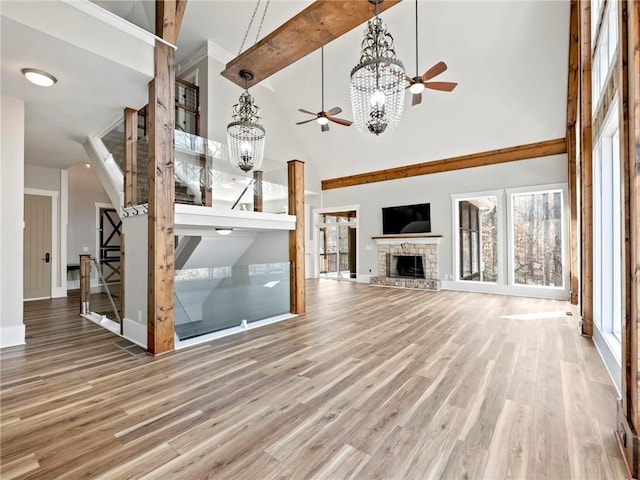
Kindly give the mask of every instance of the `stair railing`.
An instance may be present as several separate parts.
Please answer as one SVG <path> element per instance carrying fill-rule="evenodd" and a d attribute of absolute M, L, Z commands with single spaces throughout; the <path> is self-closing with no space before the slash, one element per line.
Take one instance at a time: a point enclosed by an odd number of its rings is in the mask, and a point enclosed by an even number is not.
<path fill-rule="evenodd" d="M 117 308 L 110 291 L 102 274 L 99 261 L 95 257 L 91 257 L 91 261 L 93 262 L 96 267 L 99 279 L 99 285 L 105 289 L 111 305 L 113 311 L 118 323 L 121 324 L 122 322 Z"/>

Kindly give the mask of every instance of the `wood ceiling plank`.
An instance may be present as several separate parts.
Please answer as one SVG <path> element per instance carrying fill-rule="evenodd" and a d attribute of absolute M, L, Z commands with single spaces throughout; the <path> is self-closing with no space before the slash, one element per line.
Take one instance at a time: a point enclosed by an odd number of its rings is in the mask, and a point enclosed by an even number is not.
<path fill-rule="evenodd" d="M 373 5 L 366 0 L 317 0 L 305 9 L 248 49 L 229 62 L 221 75 L 244 88 L 245 84 L 239 73 L 243 70 L 250 71 L 254 76 L 253 80 L 246 82 L 249 88 L 339 37 L 373 17 Z M 380 13 L 400 2 L 402 0 L 384 0 L 378 7 Z"/>

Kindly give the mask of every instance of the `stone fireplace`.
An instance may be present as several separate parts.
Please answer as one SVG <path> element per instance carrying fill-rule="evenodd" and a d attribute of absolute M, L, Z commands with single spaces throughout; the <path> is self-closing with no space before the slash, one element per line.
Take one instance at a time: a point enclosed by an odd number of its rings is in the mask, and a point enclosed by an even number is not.
<path fill-rule="evenodd" d="M 438 248 L 441 236 L 425 234 L 408 236 L 398 235 L 379 237 L 373 237 L 378 249 L 378 275 L 371 277 L 370 284 L 433 290 L 440 290 L 440 281 L 438 275 L 438 269 L 439 255 Z"/>

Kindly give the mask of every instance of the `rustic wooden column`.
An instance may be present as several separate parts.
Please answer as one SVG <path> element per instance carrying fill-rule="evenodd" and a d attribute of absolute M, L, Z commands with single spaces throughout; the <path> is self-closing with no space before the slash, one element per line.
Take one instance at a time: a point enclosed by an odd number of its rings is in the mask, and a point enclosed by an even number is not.
<path fill-rule="evenodd" d="M 288 214 L 296 216 L 296 226 L 295 230 L 289 232 L 290 285 L 290 297 L 291 313 L 300 314 L 305 313 L 306 309 L 305 302 L 305 259 L 304 236 L 304 162 L 297 160 L 290 160 L 288 164 Z"/>
<path fill-rule="evenodd" d="M 256 212 L 263 212 L 263 190 L 262 186 L 263 176 L 263 172 L 259 170 L 255 170 L 253 175 L 254 181 L 254 187 L 253 210 Z"/>
<path fill-rule="evenodd" d="M 150 82 L 148 120 L 149 154 L 148 174 L 149 178 L 148 251 L 148 281 L 147 348 L 150 353 L 155 355 L 174 350 L 174 214 L 175 192 L 174 163 L 175 86 L 174 49 L 161 41 L 156 41 L 155 52 L 155 79 Z"/>
<path fill-rule="evenodd" d="M 592 156 L 592 103 L 591 80 L 591 24 L 590 1 L 581 1 L 580 6 L 580 56 L 581 60 L 580 105 L 580 131 L 581 197 L 581 262 L 582 266 L 581 279 L 581 334 L 589 336 L 593 335 L 593 204 L 592 179 L 593 175 Z"/>
<path fill-rule="evenodd" d="M 124 129 L 125 151 L 124 193 L 124 203 L 125 207 L 138 204 L 137 195 L 137 166 L 138 114 L 137 110 L 130 108 L 124 108 Z"/>
<path fill-rule="evenodd" d="M 570 300 L 572 304 L 577 305 L 579 301 L 579 275 L 578 246 L 579 230 L 578 199 L 578 172 L 576 127 L 578 107 L 580 69 L 580 39 L 579 4 L 578 0 L 571 0 L 570 11 L 569 56 L 567 98 L 567 126 L 566 131 L 569 201 L 570 206 L 569 255 Z"/>
<path fill-rule="evenodd" d="M 148 177 L 149 181 L 148 246 L 147 349 L 153 356 L 174 350 L 174 216 L 175 190 L 174 166 L 175 162 L 174 132 L 175 126 L 175 71 L 174 48 L 165 42 L 175 45 L 186 5 L 186 0 L 156 0 L 156 35 L 166 41 L 155 40 L 154 67 L 155 76 L 149 85 L 149 96 L 147 126 L 149 149 Z"/>
<path fill-rule="evenodd" d="M 90 260 L 91 256 L 88 254 L 81 254 L 79 255 L 80 301 L 79 310 L 81 315 L 89 313 L 90 303 L 89 301 L 90 297 L 90 283 L 91 267 Z"/>
<path fill-rule="evenodd" d="M 630 477 L 638 478 L 640 471 L 640 443 L 638 436 L 640 429 L 640 294 L 640 1 L 622 1 L 619 8 L 620 56 L 620 133 L 624 198 L 624 219 L 625 232 L 624 265 L 625 301 L 623 305 L 626 314 L 623 320 L 622 331 L 622 396 L 618 411 L 616 436 L 625 457 Z"/>

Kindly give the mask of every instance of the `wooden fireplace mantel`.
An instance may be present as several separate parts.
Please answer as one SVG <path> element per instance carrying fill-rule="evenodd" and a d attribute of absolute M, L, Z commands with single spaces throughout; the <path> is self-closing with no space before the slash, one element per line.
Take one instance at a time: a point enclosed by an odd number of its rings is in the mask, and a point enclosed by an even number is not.
<path fill-rule="evenodd" d="M 386 235 L 370 237 L 379 245 L 393 245 L 402 243 L 425 244 L 439 244 L 442 237 L 442 235 L 432 234 L 396 234 L 394 235 Z"/>

